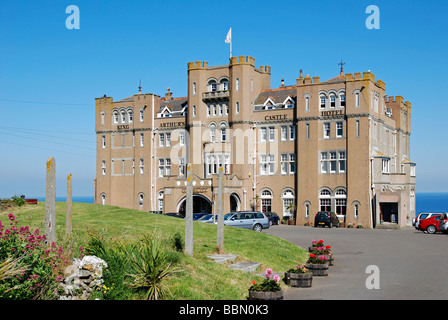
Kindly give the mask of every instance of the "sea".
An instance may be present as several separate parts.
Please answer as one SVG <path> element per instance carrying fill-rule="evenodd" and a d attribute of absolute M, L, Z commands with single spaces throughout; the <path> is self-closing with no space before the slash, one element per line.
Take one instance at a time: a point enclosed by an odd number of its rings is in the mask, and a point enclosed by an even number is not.
<path fill-rule="evenodd" d="M 418 193 L 417 191 L 416 196 L 416 215 L 422 212 L 448 212 L 448 193 L 442 193 L 424 192 Z M 94 203 L 94 196 L 72 196 L 72 202 L 90 203 Z M 65 202 L 67 197 L 56 197 L 56 201 L 60 201 Z M 45 201 L 45 197 L 37 197 L 38 201 Z"/>

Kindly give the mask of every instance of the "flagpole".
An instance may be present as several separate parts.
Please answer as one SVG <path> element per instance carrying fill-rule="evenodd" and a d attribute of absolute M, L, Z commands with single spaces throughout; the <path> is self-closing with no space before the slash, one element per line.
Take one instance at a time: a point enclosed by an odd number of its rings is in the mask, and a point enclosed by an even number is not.
<path fill-rule="evenodd" d="M 232 41 L 230 41 L 230 58 L 232 58 Z"/>

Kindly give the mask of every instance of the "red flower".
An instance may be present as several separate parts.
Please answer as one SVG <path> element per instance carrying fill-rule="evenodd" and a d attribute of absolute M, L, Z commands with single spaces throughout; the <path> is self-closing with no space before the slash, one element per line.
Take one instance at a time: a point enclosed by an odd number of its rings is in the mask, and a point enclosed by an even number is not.
<path fill-rule="evenodd" d="M 328 245 L 329 246 L 324 247 L 327 249 L 330 249 L 332 247 Z"/>
<path fill-rule="evenodd" d="M 254 284 L 255 286 L 256 282 L 255 279 L 254 281 L 253 279 L 252 284 Z"/>
<path fill-rule="evenodd" d="M 308 255 L 312 258 L 316 257 L 316 255 L 312 254 Z"/>

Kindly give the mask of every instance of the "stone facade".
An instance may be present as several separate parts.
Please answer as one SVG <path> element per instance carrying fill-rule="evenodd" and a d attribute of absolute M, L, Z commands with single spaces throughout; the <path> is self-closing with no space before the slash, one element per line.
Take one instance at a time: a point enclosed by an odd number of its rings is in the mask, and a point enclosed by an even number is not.
<path fill-rule="evenodd" d="M 342 71 L 334 78 L 321 82 L 319 77 L 303 76 L 301 71 L 294 85 L 285 85 L 282 79 L 279 88 L 270 88 L 270 66 L 255 67 L 255 58 L 248 56 L 230 57 L 228 65 L 210 66 L 204 61 L 188 62 L 188 97 L 174 98 L 169 88 L 164 96 L 141 92 L 118 101 L 106 96 L 96 99 L 95 104 L 97 143 L 97 177 L 95 181 L 95 202 L 147 211 L 176 212 L 183 214 L 185 205 L 186 164 L 191 162 L 193 175 L 194 212 L 216 212 L 219 165 L 224 167 L 224 211 L 244 210 L 275 211 L 281 216 L 296 217 L 296 224 L 314 223 L 314 216 L 319 211 L 335 211 L 342 222 L 372 227 L 387 221 L 402 226 L 409 224 L 415 213 L 415 164 L 410 159 L 411 105 L 400 96 L 386 97 L 384 82 L 376 79 L 371 72 L 346 74 Z"/>

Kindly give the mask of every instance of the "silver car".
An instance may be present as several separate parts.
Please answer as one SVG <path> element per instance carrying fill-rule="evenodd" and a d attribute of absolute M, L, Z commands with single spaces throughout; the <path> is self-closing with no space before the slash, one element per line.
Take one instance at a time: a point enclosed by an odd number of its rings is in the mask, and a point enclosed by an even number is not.
<path fill-rule="evenodd" d="M 269 220 L 262 212 L 257 212 L 248 211 L 244 212 L 236 212 L 230 213 L 224 216 L 224 225 L 255 230 L 255 231 L 260 232 L 264 229 L 268 229 L 270 225 Z"/>
<path fill-rule="evenodd" d="M 440 219 L 439 226 L 439 230 L 444 233 L 447 233 L 448 231 L 448 213 L 443 213 Z"/>

